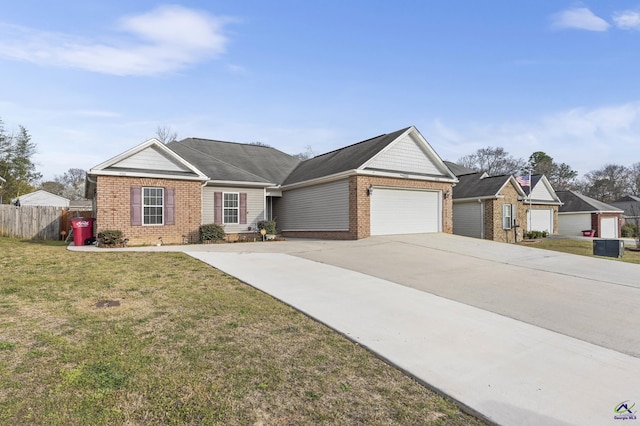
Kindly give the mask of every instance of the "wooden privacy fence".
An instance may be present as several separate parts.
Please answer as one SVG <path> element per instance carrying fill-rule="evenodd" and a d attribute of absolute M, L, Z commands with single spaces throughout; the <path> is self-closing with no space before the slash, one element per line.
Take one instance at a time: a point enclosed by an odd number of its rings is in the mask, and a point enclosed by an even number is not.
<path fill-rule="evenodd" d="M 59 240 L 61 237 L 61 231 L 65 231 L 63 235 L 68 235 L 71 227 L 70 220 L 74 217 L 91 217 L 92 211 L 72 211 L 61 207 L 39 206 L 22 206 L 18 207 L 11 205 L 0 205 L 0 236 L 28 239 L 45 240 Z"/>

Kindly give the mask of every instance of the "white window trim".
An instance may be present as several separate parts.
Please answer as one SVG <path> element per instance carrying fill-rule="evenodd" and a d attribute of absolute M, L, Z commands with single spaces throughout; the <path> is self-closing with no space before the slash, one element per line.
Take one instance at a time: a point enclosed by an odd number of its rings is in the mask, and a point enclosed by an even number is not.
<path fill-rule="evenodd" d="M 166 210 L 165 201 L 165 188 L 161 187 L 142 187 L 141 198 L 141 216 L 142 226 L 164 226 L 165 218 L 165 208 Z M 149 224 L 145 223 L 145 216 L 144 211 L 145 207 L 156 207 L 158 206 L 145 205 L 145 189 L 160 189 L 162 194 L 161 197 L 162 202 L 161 206 L 162 208 L 161 223 L 157 223 Z"/>
<path fill-rule="evenodd" d="M 240 193 L 238 192 L 223 192 L 222 195 L 222 223 L 225 224 L 236 225 L 240 224 Z M 225 217 L 226 219 L 225 211 L 228 207 L 225 206 L 225 195 L 228 195 L 226 194 L 236 195 L 237 197 L 237 207 L 235 208 L 237 211 L 237 221 L 235 222 L 226 222 Z M 233 208 L 228 208 L 231 209 Z"/>
<path fill-rule="evenodd" d="M 503 204 L 502 209 L 502 228 L 505 230 L 509 230 L 513 228 L 513 211 L 514 209 L 512 204 Z M 507 226 L 505 226 L 505 221 L 508 217 L 509 218 L 509 222 Z M 506 213 L 506 209 L 508 207 L 509 212 L 508 216 Z"/>

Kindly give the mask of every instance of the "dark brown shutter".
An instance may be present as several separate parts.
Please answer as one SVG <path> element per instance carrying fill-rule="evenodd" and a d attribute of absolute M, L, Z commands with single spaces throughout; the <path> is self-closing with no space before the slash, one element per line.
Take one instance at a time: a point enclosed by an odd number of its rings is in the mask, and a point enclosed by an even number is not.
<path fill-rule="evenodd" d="M 174 188 L 165 188 L 164 191 L 165 201 L 164 199 L 165 205 L 165 210 L 164 225 L 175 225 L 175 203 L 174 196 L 175 192 Z"/>
<path fill-rule="evenodd" d="M 246 224 L 247 222 L 247 193 L 240 193 L 239 198 L 240 196 L 239 203 L 239 223 L 242 224 Z"/>
<path fill-rule="evenodd" d="M 220 225 L 222 224 L 222 214 L 223 210 L 222 201 L 222 192 L 214 192 L 214 223 Z"/>
<path fill-rule="evenodd" d="M 130 210 L 131 226 L 138 226 L 142 225 L 142 188 L 137 186 L 130 188 Z"/>

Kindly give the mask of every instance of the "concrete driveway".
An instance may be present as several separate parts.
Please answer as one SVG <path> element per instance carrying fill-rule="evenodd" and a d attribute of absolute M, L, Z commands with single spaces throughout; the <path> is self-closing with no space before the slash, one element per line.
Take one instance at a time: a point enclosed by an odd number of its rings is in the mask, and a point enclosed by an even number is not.
<path fill-rule="evenodd" d="M 640 322 L 640 266 L 607 260 L 588 258 L 443 234 L 374 237 L 358 241 L 312 241 L 296 240 L 284 242 L 144 248 L 150 251 L 183 251 L 273 295 L 355 340 L 425 383 L 459 401 L 463 406 L 499 424 L 595 424 L 616 424 L 614 409 L 622 401 L 640 402 L 640 340 L 637 326 Z"/>

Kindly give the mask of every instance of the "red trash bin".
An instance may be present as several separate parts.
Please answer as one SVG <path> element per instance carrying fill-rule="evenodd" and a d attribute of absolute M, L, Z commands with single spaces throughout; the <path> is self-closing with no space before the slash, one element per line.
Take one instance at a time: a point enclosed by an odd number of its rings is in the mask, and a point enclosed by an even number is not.
<path fill-rule="evenodd" d="M 70 220 L 73 229 L 74 239 L 74 246 L 81 246 L 85 245 L 88 241 L 92 241 L 93 237 L 93 227 L 95 220 L 94 218 L 87 218 L 77 217 Z"/>

